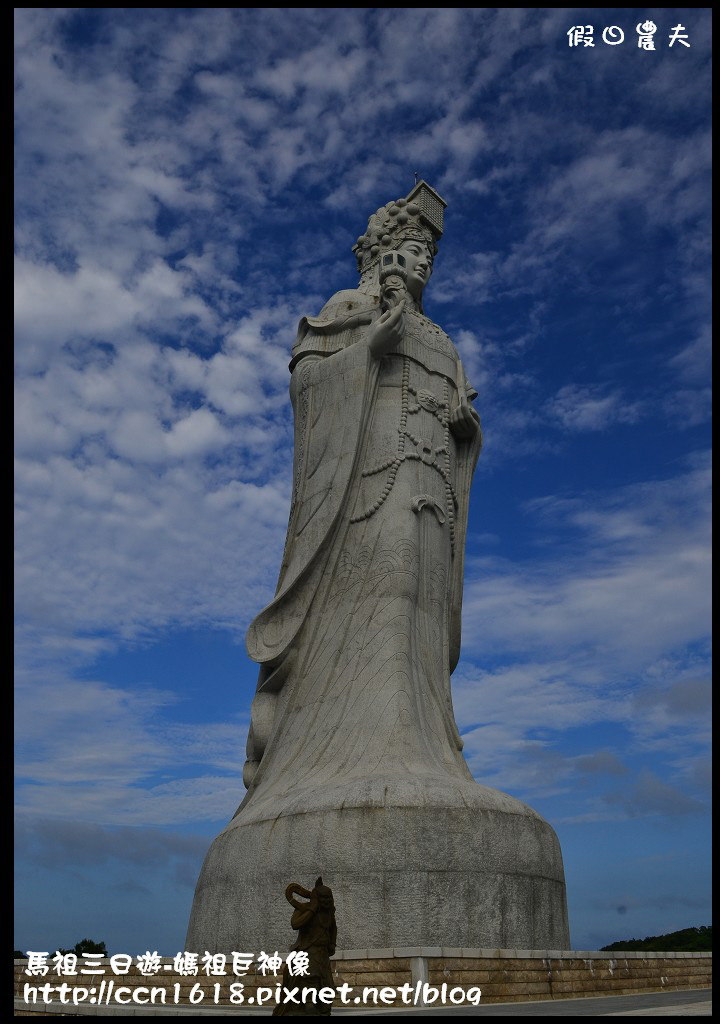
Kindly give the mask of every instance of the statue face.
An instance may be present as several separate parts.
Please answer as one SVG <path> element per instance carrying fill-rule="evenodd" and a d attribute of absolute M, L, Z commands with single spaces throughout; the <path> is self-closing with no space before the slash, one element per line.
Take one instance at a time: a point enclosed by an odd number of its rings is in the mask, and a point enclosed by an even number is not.
<path fill-rule="evenodd" d="M 413 239 L 408 239 L 401 244 L 396 251 L 400 253 L 405 257 L 407 273 L 407 289 L 416 300 L 420 300 L 424 288 L 432 274 L 432 258 L 428 248 L 423 242 Z"/>

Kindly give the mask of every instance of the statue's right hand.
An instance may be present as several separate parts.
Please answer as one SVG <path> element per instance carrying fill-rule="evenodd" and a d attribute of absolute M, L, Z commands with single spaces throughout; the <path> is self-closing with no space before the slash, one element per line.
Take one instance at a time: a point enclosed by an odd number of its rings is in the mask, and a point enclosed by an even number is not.
<path fill-rule="evenodd" d="M 400 303 L 392 309 L 385 312 L 376 320 L 370 329 L 368 340 L 371 353 L 378 358 L 397 347 L 402 339 L 404 331 L 404 322 L 403 318 L 404 306 Z"/>

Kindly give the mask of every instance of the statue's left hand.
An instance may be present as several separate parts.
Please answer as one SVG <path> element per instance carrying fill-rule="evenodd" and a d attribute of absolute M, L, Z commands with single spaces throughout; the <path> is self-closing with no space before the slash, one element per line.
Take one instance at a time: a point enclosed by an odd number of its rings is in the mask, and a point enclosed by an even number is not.
<path fill-rule="evenodd" d="M 450 416 L 449 424 L 450 428 L 455 436 L 461 439 L 468 439 L 474 436 L 479 428 L 480 421 L 477 413 L 468 403 L 461 403 L 455 409 Z"/>

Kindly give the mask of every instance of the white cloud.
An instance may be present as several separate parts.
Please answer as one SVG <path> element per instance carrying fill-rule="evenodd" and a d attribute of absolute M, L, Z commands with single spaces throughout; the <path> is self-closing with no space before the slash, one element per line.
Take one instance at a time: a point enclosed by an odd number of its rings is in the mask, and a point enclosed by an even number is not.
<path fill-rule="evenodd" d="M 21 259 L 16 262 L 15 309 L 16 328 L 21 338 L 33 345 L 58 346 L 73 337 L 98 335 L 113 336 L 120 330 L 128 330 L 141 308 L 140 303 L 122 284 L 116 274 L 99 267 L 80 267 L 77 272 L 63 273 L 48 265 L 37 265 Z M 27 365 L 28 349 L 23 345 L 19 350 L 20 366 Z M 28 369 L 45 368 L 34 360 Z"/>
<path fill-rule="evenodd" d="M 83 785 L 74 786 L 57 784 L 20 786 L 18 792 L 22 812 L 33 817 L 48 817 L 56 813 L 61 817 L 106 825 L 138 826 L 145 825 L 157 826 L 228 821 L 244 796 L 240 770 L 230 775 L 203 775 L 150 786 L 131 785 L 105 780 L 99 785 L 88 784 L 86 776 Z M 167 761 L 167 768 L 182 769 L 182 761 Z M 238 726 L 238 734 L 247 734 L 247 724 Z"/>
<path fill-rule="evenodd" d="M 159 461 L 103 459 L 92 465 L 58 456 L 48 459 L 41 470 L 32 461 L 20 460 L 17 471 L 19 498 L 17 549 L 18 622 L 22 630 L 56 630 L 61 622 L 69 646 L 74 633 L 99 630 L 119 638 L 170 624 L 197 625 L 212 622 L 238 630 L 270 595 L 280 558 L 289 505 L 289 478 L 287 469 L 263 484 L 228 484 L 226 467 L 214 472 L 182 465 L 160 470 Z M 139 424 L 136 443 L 151 446 L 152 438 Z M 193 446 L 214 440 L 211 432 L 190 440 Z M 179 436 L 178 456 L 188 441 Z"/>
<path fill-rule="evenodd" d="M 463 607 L 463 660 L 453 680 L 453 700 L 469 763 L 479 781 L 520 792 L 558 793 L 588 765 L 557 752 L 560 737 L 572 729 L 612 726 L 633 755 L 660 754 L 678 780 L 695 775 L 683 760 L 709 743 L 708 684 L 700 673 L 707 672 L 710 619 L 709 473 L 704 458 L 696 458 L 681 476 L 568 500 L 550 498 L 530 503 L 528 525 L 562 534 L 562 557 L 554 545 L 552 558 L 535 557 L 512 563 L 493 557 L 470 560 Z M 618 756 L 612 751 L 595 765 L 601 774 L 616 774 Z M 636 813 L 636 803 L 617 800 L 614 815 Z M 652 806 L 663 804 L 663 781 Z M 687 808 L 697 809 L 696 797 L 688 796 Z M 591 812 L 608 815 L 607 806 Z M 645 790 L 638 788 L 637 808 Z"/>
<path fill-rule="evenodd" d="M 464 605 L 464 640 L 472 651 L 497 651 L 506 648 L 528 651 L 602 650 L 604 661 L 634 670 L 676 647 L 698 642 L 708 636 L 710 587 L 709 508 L 709 473 L 703 465 L 676 478 L 625 488 L 615 494 L 591 495 L 568 503 L 548 501 L 544 513 L 555 518 L 556 528 L 579 528 L 585 536 L 579 546 L 573 547 L 573 530 L 568 537 L 568 553 L 558 561 L 510 565 L 491 559 L 469 566 Z M 536 516 L 543 510 L 539 502 L 531 509 Z"/>
<path fill-rule="evenodd" d="M 707 384 L 710 380 L 711 372 L 711 361 L 712 339 L 709 325 L 706 325 L 695 338 L 691 341 L 671 359 L 671 365 L 678 369 L 683 380 L 689 383 Z"/>
<path fill-rule="evenodd" d="M 81 820 L 102 824 L 133 825 L 149 823 L 161 825 L 192 821 L 214 821 L 231 816 L 242 796 L 241 775 L 248 722 L 244 716 L 232 715 L 223 723 L 203 723 L 195 726 L 169 723 L 164 710 L 178 701 L 177 696 L 147 688 L 141 691 L 117 688 L 95 681 L 76 682 L 58 675 L 41 682 L 34 677 L 26 694 L 21 688 L 17 729 L 17 769 L 20 780 L 18 793 L 19 805 L 25 815 Z M 167 782 L 169 773 L 182 770 L 183 778 Z"/>
<path fill-rule="evenodd" d="M 217 417 L 207 409 L 197 409 L 175 423 L 167 436 L 167 448 L 170 454 L 177 457 L 202 454 L 210 450 L 218 451 L 231 442 L 231 435 L 220 424 Z"/>
<path fill-rule="evenodd" d="M 642 406 L 637 402 L 628 401 L 620 392 L 608 392 L 605 388 L 570 385 L 563 386 L 547 404 L 547 411 L 551 418 L 557 419 L 565 429 L 576 431 L 588 431 L 603 430 L 617 423 L 636 423 L 640 416 Z"/>
<path fill-rule="evenodd" d="M 120 415 L 113 437 L 113 447 L 118 454 L 132 461 L 149 462 L 161 462 L 165 460 L 167 453 L 164 434 L 161 425 L 151 413 L 140 411 L 132 411 Z"/>

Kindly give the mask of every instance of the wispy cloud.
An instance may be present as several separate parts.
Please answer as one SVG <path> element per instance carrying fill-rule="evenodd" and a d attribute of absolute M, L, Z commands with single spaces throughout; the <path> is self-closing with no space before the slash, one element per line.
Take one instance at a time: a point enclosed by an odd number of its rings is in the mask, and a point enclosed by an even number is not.
<path fill-rule="evenodd" d="M 121 688 L 94 681 L 77 681 L 59 676 L 41 683 L 32 678 L 32 696 L 20 689 L 16 755 L 19 805 L 25 815 L 67 818 L 104 825 L 157 825 L 225 820 L 239 804 L 238 778 L 241 774 L 248 717 L 235 711 L 222 722 L 205 722 L 192 725 L 169 721 L 164 711 L 178 702 L 179 696 L 150 689 Z"/>
<path fill-rule="evenodd" d="M 564 428 L 574 431 L 594 431 L 603 430 L 613 423 L 635 424 L 641 414 L 640 403 L 629 401 L 619 392 L 608 393 L 606 389 L 569 385 L 564 385 L 547 405 L 547 411 L 550 417 L 558 420 Z"/>
<path fill-rule="evenodd" d="M 620 749 L 573 757 L 558 750 L 561 737 L 583 727 L 610 727 L 622 749 L 631 754 L 662 752 L 673 778 L 699 788 L 690 768 L 671 763 L 680 755 L 705 748 L 709 742 L 707 710 L 710 689 L 706 680 L 710 608 L 709 485 L 707 468 L 699 461 L 677 477 L 570 499 L 543 498 L 528 505 L 528 529 L 533 537 L 539 518 L 552 552 L 509 563 L 493 555 L 470 561 L 464 606 L 464 658 L 454 684 L 455 711 L 464 735 L 469 763 L 480 780 L 522 792 L 561 792 L 569 780 L 594 771 L 609 778 L 623 769 Z M 628 812 L 642 804 L 643 794 L 658 791 L 647 807 L 661 808 L 664 780 L 653 789 L 643 775 L 632 790 L 638 798 L 610 800 L 613 807 Z M 689 795 L 685 806 L 696 810 L 701 804 Z M 593 812 L 607 818 L 607 807 Z M 559 531 L 552 543 L 547 531 Z"/>
<path fill-rule="evenodd" d="M 676 787 L 666 784 L 651 772 L 643 772 L 633 786 L 611 794 L 606 798 L 608 803 L 620 805 L 630 816 L 647 815 L 661 815 L 665 817 L 673 817 L 701 813 L 707 810 L 706 805 Z"/>
<path fill-rule="evenodd" d="M 673 647 L 697 642 L 707 636 L 709 617 L 709 481 L 707 468 L 701 465 L 676 477 L 624 488 L 615 493 L 590 494 L 567 501 L 553 497 L 535 500 L 527 511 L 533 515 L 547 517 L 546 526 L 568 545 L 563 559 L 535 559 L 525 564 L 508 564 L 492 557 L 470 565 L 464 607 L 465 632 L 471 652 L 495 652 L 509 643 L 515 650 L 538 651 L 585 650 L 592 659 L 600 648 L 608 665 L 619 662 L 629 669 L 647 664 Z"/>

